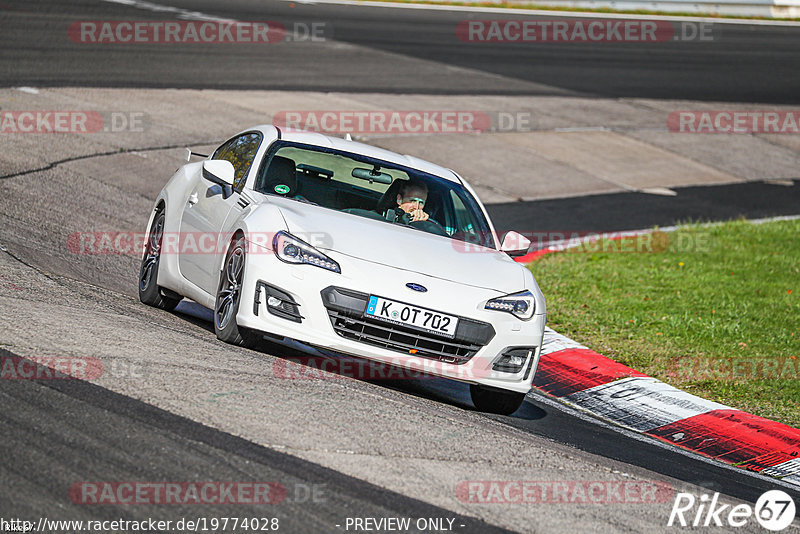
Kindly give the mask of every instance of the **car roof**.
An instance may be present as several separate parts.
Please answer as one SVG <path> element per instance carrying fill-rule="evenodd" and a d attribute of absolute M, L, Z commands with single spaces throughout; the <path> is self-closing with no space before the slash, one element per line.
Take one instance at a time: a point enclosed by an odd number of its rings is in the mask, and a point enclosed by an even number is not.
<path fill-rule="evenodd" d="M 452 170 L 410 155 L 403 155 L 387 150 L 359 142 L 325 135 L 320 133 L 303 131 L 286 131 L 279 130 L 281 134 L 281 140 L 300 143 L 334 149 L 374 158 L 419 170 L 456 183 L 462 183 L 457 174 Z M 257 130 L 268 136 L 274 134 L 275 125 L 260 125 L 242 132 Z"/>

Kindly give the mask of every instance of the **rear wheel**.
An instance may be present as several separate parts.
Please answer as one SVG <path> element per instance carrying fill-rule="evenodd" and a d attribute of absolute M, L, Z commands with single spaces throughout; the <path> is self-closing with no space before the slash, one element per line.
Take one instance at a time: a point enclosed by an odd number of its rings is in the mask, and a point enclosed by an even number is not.
<path fill-rule="evenodd" d="M 234 238 L 228 251 L 220 275 L 214 313 L 214 325 L 217 338 L 227 343 L 241 345 L 252 346 L 258 338 L 253 333 L 237 324 L 236 320 L 241 298 L 246 256 L 246 244 L 243 235 Z"/>
<path fill-rule="evenodd" d="M 139 299 L 145 304 L 169 311 L 173 310 L 182 299 L 176 294 L 164 295 L 165 291 L 157 285 L 158 274 L 159 268 L 164 229 L 165 213 L 162 209 L 157 212 L 151 225 L 146 244 L 144 256 L 141 263 L 139 278 Z"/>
<path fill-rule="evenodd" d="M 524 400 L 526 394 L 516 392 L 497 389 L 471 384 L 470 389 L 471 398 L 477 410 L 492 413 L 504 415 L 509 415 L 518 410 Z"/>

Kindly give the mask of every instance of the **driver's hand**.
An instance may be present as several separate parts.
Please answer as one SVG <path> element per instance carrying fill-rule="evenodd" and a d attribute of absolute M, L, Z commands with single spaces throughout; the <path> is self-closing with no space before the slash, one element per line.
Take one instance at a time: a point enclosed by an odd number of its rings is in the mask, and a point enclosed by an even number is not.
<path fill-rule="evenodd" d="M 412 222 L 422 221 L 426 221 L 430 216 L 421 209 L 417 209 L 410 212 Z"/>

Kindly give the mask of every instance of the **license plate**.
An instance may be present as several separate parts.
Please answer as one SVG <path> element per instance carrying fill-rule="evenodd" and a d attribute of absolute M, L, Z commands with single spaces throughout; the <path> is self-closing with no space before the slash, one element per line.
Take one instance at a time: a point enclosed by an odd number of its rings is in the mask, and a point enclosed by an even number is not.
<path fill-rule="evenodd" d="M 457 317 L 437 312 L 427 309 L 375 296 L 370 296 L 366 311 L 367 315 L 384 321 L 407 326 L 412 328 L 444 335 L 450 337 L 454 337 L 458 321 Z"/>

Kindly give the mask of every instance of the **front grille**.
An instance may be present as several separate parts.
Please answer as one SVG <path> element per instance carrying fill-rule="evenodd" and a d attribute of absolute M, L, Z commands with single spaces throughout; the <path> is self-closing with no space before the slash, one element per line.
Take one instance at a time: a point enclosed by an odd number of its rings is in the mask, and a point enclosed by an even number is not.
<path fill-rule="evenodd" d="M 494 337 L 495 332 L 491 325 L 470 319 L 459 317 L 459 325 L 453 338 L 448 338 L 402 326 L 376 320 L 364 315 L 369 295 L 333 287 L 329 287 L 322 292 L 323 300 L 328 312 L 332 325 L 337 334 L 345 338 L 396 351 L 406 355 L 411 354 L 444 362 L 458 364 L 467 362 L 486 344 Z"/>

